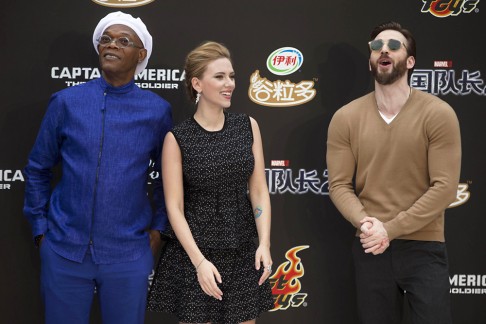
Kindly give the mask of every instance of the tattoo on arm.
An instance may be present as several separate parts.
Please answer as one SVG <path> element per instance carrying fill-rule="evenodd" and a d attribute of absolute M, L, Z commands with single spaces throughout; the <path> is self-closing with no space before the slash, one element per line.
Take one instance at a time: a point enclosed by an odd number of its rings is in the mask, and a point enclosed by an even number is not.
<path fill-rule="evenodd" d="M 259 218 L 261 215 L 263 211 L 261 207 L 259 206 L 257 206 L 254 210 L 254 214 L 255 218 Z"/>

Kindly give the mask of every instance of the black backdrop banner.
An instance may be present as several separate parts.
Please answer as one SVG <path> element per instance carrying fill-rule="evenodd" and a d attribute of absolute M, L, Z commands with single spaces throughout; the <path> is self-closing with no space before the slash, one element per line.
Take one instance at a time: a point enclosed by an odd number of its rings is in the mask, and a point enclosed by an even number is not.
<path fill-rule="evenodd" d="M 0 214 L 2 218 L 0 323 L 42 323 L 43 310 L 39 290 L 39 253 L 33 246 L 29 224 L 22 214 L 24 187 L 23 170 L 51 93 L 99 77 L 98 61 L 91 40 L 94 27 L 108 12 L 120 10 L 142 18 L 154 38 L 153 53 L 146 70 L 135 79 L 140 88 L 152 90 L 172 103 L 174 120 L 178 122 L 192 115 L 194 108 L 187 100 L 183 87 L 183 64 L 186 53 L 204 40 L 224 42 L 232 52 L 237 85 L 231 110 L 247 113 L 259 122 L 263 138 L 267 178 L 272 200 L 272 254 L 275 272 L 270 280 L 274 283 L 275 309 L 261 316 L 258 323 L 308 323 L 353 324 L 358 322 L 355 303 L 354 271 L 351 259 L 351 246 L 354 230 L 337 211 L 329 199 L 325 158 L 327 129 L 331 116 L 341 106 L 373 89 L 373 82 L 368 69 L 368 36 L 374 26 L 387 20 L 396 20 L 415 34 L 418 47 L 415 70 L 410 80 L 412 87 L 439 96 L 453 107 L 460 121 L 463 149 L 462 169 L 457 199 L 446 212 L 446 237 L 450 262 L 451 299 L 454 323 L 486 323 L 486 218 L 484 213 L 486 201 L 481 195 L 485 192 L 486 128 L 483 124 L 486 119 L 486 48 L 484 44 L 486 1 L 477 0 L 349 1 L 308 0 L 292 1 L 271 1 L 86 0 L 70 1 L 52 0 L 48 1 L 11 1 L 3 3 L 0 12 L 1 57 L 3 64 L 1 81 L 0 122 Z M 146 323 L 177 323 L 176 319 L 170 314 L 147 313 Z M 102 323 L 97 305 L 92 310 L 92 323 Z M 152 177 L 160 175 L 154 170 Z"/>

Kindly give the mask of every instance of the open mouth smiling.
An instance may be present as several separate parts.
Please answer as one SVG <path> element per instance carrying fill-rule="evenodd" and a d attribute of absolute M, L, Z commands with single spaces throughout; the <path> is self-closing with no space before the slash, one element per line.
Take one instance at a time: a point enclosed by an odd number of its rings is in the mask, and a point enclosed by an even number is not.
<path fill-rule="evenodd" d="M 383 59 L 380 59 L 378 62 L 380 66 L 387 66 L 391 64 L 392 64 L 391 60 L 387 58 Z"/>
<path fill-rule="evenodd" d="M 104 57 L 105 58 L 109 60 L 121 59 L 120 58 L 120 57 L 112 53 L 107 53 L 103 55 Z"/>

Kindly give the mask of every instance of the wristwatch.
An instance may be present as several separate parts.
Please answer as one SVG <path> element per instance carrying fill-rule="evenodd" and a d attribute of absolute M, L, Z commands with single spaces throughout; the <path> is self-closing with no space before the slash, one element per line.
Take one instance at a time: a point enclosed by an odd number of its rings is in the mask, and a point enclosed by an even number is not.
<path fill-rule="evenodd" d="M 40 244 L 41 241 L 44 236 L 44 234 L 41 234 L 34 237 L 34 246 L 37 248 L 39 248 Z"/>

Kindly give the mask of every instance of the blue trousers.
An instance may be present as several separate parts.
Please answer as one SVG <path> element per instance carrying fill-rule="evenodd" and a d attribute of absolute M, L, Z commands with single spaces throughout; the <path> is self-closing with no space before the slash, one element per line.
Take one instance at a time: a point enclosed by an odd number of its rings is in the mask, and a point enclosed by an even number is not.
<path fill-rule="evenodd" d="M 448 261 L 445 243 L 439 242 L 404 240 L 397 239 L 392 241 L 386 252 L 380 255 L 365 254 L 358 237 L 356 238 L 353 247 L 353 254 L 355 266 L 358 304 L 358 311 L 361 324 L 400 324 L 402 319 L 405 294 L 408 302 L 410 318 L 413 324 L 452 324 L 450 309 L 450 286 L 448 268 Z"/>
<path fill-rule="evenodd" d="M 40 247 L 41 267 L 41 291 L 45 307 L 45 324 L 89 324 L 90 312 L 95 290 L 99 298 L 103 324 L 142 324 L 144 320 L 148 287 L 148 277 L 153 267 L 153 258 L 149 245 L 147 251 L 140 259 L 124 263 L 104 265 L 94 264 L 90 252 L 87 253 L 82 263 L 75 262 L 62 257 L 51 249 L 48 241 L 44 239 Z"/>

